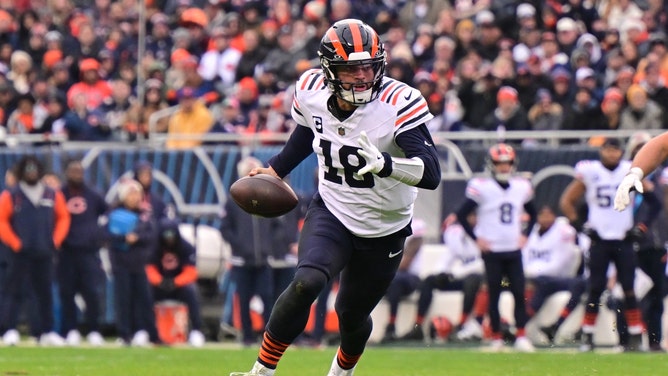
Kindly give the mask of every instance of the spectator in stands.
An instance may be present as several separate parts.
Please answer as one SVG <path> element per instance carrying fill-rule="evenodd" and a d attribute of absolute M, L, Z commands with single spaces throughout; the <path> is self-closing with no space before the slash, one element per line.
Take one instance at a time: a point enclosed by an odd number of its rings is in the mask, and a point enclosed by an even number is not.
<path fill-rule="evenodd" d="M 529 111 L 532 106 L 536 103 L 536 95 L 541 83 L 532 74 L 527 64 L 525 63 L 517 64 L 516 75 L 513 80 L 511 80 L 513 88 L 514 86 L 518 92 L 518 99 L 522 107 L 525 111 Z"/>
<path fill-rule="evenodd" d="M 556 36 L 560 51 L 570 56 L 576 46 L 576 44 L 581 33 L 580 27 L 576 21 L 569 17 L 560 18 L 556 25 Z"/>
<path fill-rule="evenodd" d="M 10 63 L 10 68 L 6 75 L 8 80 L 12 82 L 14 90 L 19 94 L 26 94 L 30 92 L 31 79 L 30 75 L 33 68 L 33 60 L 28 53 L 22 50 L 17 50 L 12 53 Z"/>
<path fill-rule="evenodd" d="M 64 51 L 67 56 L 72 56 L 76 59 L 82 61 L 86 59 L 95 59 L 99 56 L 99 52 L 103 49 L 103 42 L 95 33 L 93 26 L 89 19 L 85 16 L 83 16 L 85 20 L 77 26 L 78 30 L 70 34 L 75 37 L 72 44 L 67 45 L 69 48 Z M 79 69 L 82 71 L 85 69 Z"/>
<path fill-rule="evenodd" d="M 233 97 L 239 101 L 240 111 L 244 119 L 244 123 L 248 129 L 253 130 L 254 128 L 252 124 L 257 122 L 257 113 L 259 106 L 259 89 L 256 81 L 253 78 L 247 77 L 240 80 L 236 86 Z"/>
<path fill-rule="evenodd" d="M 603 78 L 602 85 L 606 88 L 614 84 L 617 79 L 621 71 L 626 65 L 626 61 L 619 48 L 614 48 L 606 53 L 605 58 L 605 66 L 603 74 Z"/>
<path fill-rule="evenodd" d="M 81 340 L 81 335 L 78 329 L 76 294 L 80 293 L 85 303 L 84 318 L 85 327 L 88 333 L 86 338 L 91 346 L 100 346 L 105 342 L 100 332 L 100 299 L 101 291 L 105 277 L 101 262 L 99 251 L 101 244 L 101 232 L 98 226 L 98 221 L 100 217 L 107 213 L 108 207 L 102 195 L 87 185 L 84 180 L 84 168 L 80 160 L 73 160 L 67 163 L 65 173 L 66 183 L 62 190 L 71 218 L 71 225 L 61 251 L 58 255 L 57 266 L 57 275 L 61 309 L 61 322 L 60 331 L 65 337 L 67 345 L 78 346 Z"/>
<path fill-rule="evenodd" d="M 170 57 L 173 45 L 173 41 L 170 35 L 169 16 L 164 13 L 156 12 L 149 19 L 151 28 L 150 33 L 146 38 L 146 51 L 151 57 L 158 61 L 167 61 Z"/>
<path fill-rule="evenodd" d="M 269 51 L 262 64 L 267 69 L 275 72 L 280 86 L 285 87 L 293 83 L 297 77 L 296 68 L 296 63 L 300 60 L 308 60 L 307 52 L 299 45 L 295 45 L 292 27 L 288 25 L 283 25 L 279 30 L 277 38 L 277 45 Z"/>
<path fill-rule="evenodd" d="M 548 89 L 542 88 L 537 91 L 535 103 L 528 111 L 528 120 L 531 125 L 531 130 L 554 131 L 561 129 L 564 118 L 564 113 L 561 105 L 552 101 L 552 96 Z"/>
<path fill-rule="evenodd" d="M 38 339 L 40 344 L 48 346 L 63 346 L 65 341 L 54 331 L 52 284 L 53 284 L 53 256 L 61 246 L 69 230 L 70 218 L 63 194 L 46 186 L 41 180 L 44 174 L 44 167 L 41 161 L 34 156 L 29 155 L 21 158 L 16 167 L 17 186 L 5 190 L 0 197 L 0 240 L 12 250 L 11 267 L 6 282 L 7 287 L 0 319 L 4 330 L 3 341 L 6 345 L 16 345 L 20 339 L 17 327 L 21 304 L 28 294 L 34 294 L 36 307 L 31 308 L 39 313 L 39 326 L 31 325 L 31 334 Z M 30 286 L 30 290 L 24 292 L 24 286 Z"/>
<path fill-rule="evenodd" d="M 194 347 L 204 346 L 205 338 L 202 332 L 202 321 L 198 297 L 197 284 L 196 252 L 194 247 L 181 237 L 178 221 L 172 219 L 164 218 L 159 223 L 158 232 L 159 236 L 158 245 L 152 253 L 146 266 L 146 274 L 149 282 L 152 286 L 153 300 L 157 302 L 168 300 L 174 300 L 183 302 L 187 305 L 190 324 L 190 332 L 188 338 L 189 344 Z"/>
<path fill-rule="evenodd" d="M 235 75 L 241 56 L 241 52 L 234 48 L 230 47 L 230 39 L 229 30 L 221 26 L 213 28 L 210 34 L 213 42 L 213 48 L 204 53 L 199 64 L 199 73 L 204 80 L 212 81 L 219 92 L 224 93 L 229 93 L 232 89 L 236 79 Z"/>
<path fill-rule="evenodd" d="M 585 51 L 588 55 L 589 58 L 588 65 L 592 67 L 597 74 L 599 74 L 605 70 L 606 63 L 600 44 L 598 40 L 594 34 L 586 33 L 581 35 L 578 39 L 576 44 L 576 48 Z"/>
<path fill-rule="evenodd" d="M 634 68 L 630 66 L 623 66 L 619 71 L 613 84 L 611 85 L 620 89 L 622 93 L 626 94 L 631 86 L 634 82 L 634 77 L 636 72 Z"/>
<path fill-rule="evenodd" d="M 67 94 L 70 88 L 74 83 L 72 79 L 70 74 L 70 70 L 68 66 L 63 60 L 54 64 L 53 68 L 48 74 L 48 81 L 51 87 L 56 90 L 61 94 L 66 97 Z"/>
<path fill-rule="evenodd" d="M 552 31 L 547 31 L 542 34 L 540 48 L 537 53 L 540 58 L 540 63 L 542 72 L 545 73 L 551 72 L 556 66 L 562 65 L 566 65 L 570 62 L 567 54 L 560 51 L 556 36 Z"/>
<path fill-rule="evenodd" d="M 44 109 L 40 106 L 36 106 L 36 101 L 32 94 L 27 93 L 18 96 L 16 99 L 17 107 L 9 116 L 7 120 L 7 131 L 12 134 L 25 134 L 34 133 L 42 127 L 45 116 L 44 113 Z"/>
<path fill-rule="evenodd" d="M 385 299 L 389 306 L 389 321 L 385 328 L 385 332 L 382 342 L 389 342 L 397 339 L 396 326 L 396 321 L 400 303 L 402 299 L 410 295 L 417 290 L 421 283 L 420 272 L 421 264 L 419 255 L 421 248 L 424 243 L 424 236 L 426 228 L 426 223 L 422 220 L 418 218 L 414 218 L 411 226 L 413 234 L 407 238 L 404 248 L 404 252 L 398 269 L 385 294 Z M 413 329 L 416 338 L 403 336 L 402 339 L 412 339 L 423 340 L 422 325 L 426 312 L 418 309 L 418 321 Z M 419 337 L 416 336 L 419 331 Z"/>
<path fill-rule="evenodd" d="M 602 101 L 603 95 L 603 90 L 599 87 L 598 83 L 598 79 L 596 73 L 593 69 L 588 66 L 584 66 L 579 68 L 575 72 L 575 85 L 576 89 L 582 87 L 587 89 L 591 94 L 593 98 L 598 105 Z"/>
<path fill-rule="evenodd" d="M 666 83 L 660 74 L 659 63 L 648 63 L 644 70 L 644 77 L 639 80 L 639 84 L 647 93 L 648 99 L 659 105 L 662 110 L 664 120 L 664 124 L 668 123 L 668 87 L 666 87 Z"/>
<path fill-rule="evenodd" d="M 243 32 L 243 37 L 245 48 L 236 67 L 235 77 L 237 81 L 245 77 L 254 77 L 256 69 L 264 60 L 268 52 L 268 50 L 261 43 L 261 37 L 259 31 L 255 29 L 248 29 Z"/>
<path fill-rule="evenodd" d="M 168 126 L 168 133 L 171 137 L 166 142 L 166 147 L 172 149 L 183 149 L 192 148 L 201 145 L 202 141 L 201 136 L 209 131 L 213 125 L 214 120 L 210 112 L 206 107 L 204 103 L 196 97 L 195 89 L 191 87 L 185 87 L 178 91 L 177 95 L 179 99 L 179 109 L 171 116 Z M 183 139 L 179 138 L 182 135 Z M 187 139 L 184 137 L 191 137 Z"/>
<path fill-rule="evenodd" d="M 662 108 L 653 101 L 649 99 L 646 91 L 641 85 L 635 84 L 627 90 L 627 98 L 628 106 L 622 111 L 620 121 L 620 129 L 644 130 L 659 129 L 664 129 L 664 116 Z"/>
<path fill-rule="evenodd" d="M 101 113 L 103 117 L 103 121 L 109 128 L 111 134 L 110 138 L 115 141 L 126 141 L 130 139 L 126 126 L 128 122 L 127 114 L 130 109 L 134 99 L 131 95 L 132 90 L 128 83 L 122 80 L 115 80 L 111 82 L 112 91 L 110 97 L 102 103 L 98 109 Z"/>
<path fill-rule="evenodd" d="M 230 244 L 232 252 L 232 268 L 230 272 L 238 293 L 242 330 L 242 345 L 249 346 L 255 344 L 257 340 L 257 336 L 252 327 L 250 312 L 250 301 L 254 294 L 262 298 L 264 323 L 268 322 L 269 316 L 275 300 L 271 269 L 268 263 L 268 257 L 272 254 L 276 238 L 281 238 L 280 233 L 282 229 L 279 221 L 275 218 L 269 219 L 251 215 L 245 212 L 230 199 L 225 206 L 225 216 L 222 221 L 221 232 L 224 239 Z M 253 157 L 244 157 L 237 164 L 237 172 L 239 177 L 246 176 L 253 168 L 262 166 L 261 162 Z"/>
<path fill-rule="evenodd" d="M 117 334 L 122 345 L 147 346 L 150 342 L 159 343 L 155 321 L 149 283 L 145 271 L 145 266 L 156 246 L 157 230 L 155 223 L 151 217 L 142 212 L 141 205 L 143 197 L 143 190 L 140 183 L 132 179 L 128 179 L 118 183 L 118 206 L 109 212 L 105 238 L 109 244 L 109 254 L 111 261 L 114 285 L 114 303 Z"/>
<path fill-rule="evenodd" d="M 619 88 L 613 87 L 609 87 L 606 91 L 600 107 L 603 116 L 599 128 L 605 130 L 616 130 L 620 128 L 621 115 L 625 105 L 624 100 L 624 96 Z"/>
<path fill-rule="evenodd" d="M 492 114 L 497 105 L 496 98 L 501 82 L 498 78 L 494 76 L 487 68 L 483 68 L 487 70 L 474 80 L 476 81 L 465 82 L 459 90 L 459 98 L 464 108 L 464 116 L 463 121 L 465 125 L 465 129 L 485 129 L 485 120 L 487 116 Z"/>
<path fill-rule="evenodd" d="M 483 126 L 483 130 L 494 130 L 498 131 L 505 130 L 511 131 L 530 130 L 530 124 L 527 118 L 526 110 L 523 109 L 519 103 L 517 90 L 509 86 L 504 86 L 499 89 L 496 97 L 497 101 L 497 106 L 492 113 L 488 114 L 484 121 Z"/>
<path fill-rule="evenodd" d="M 499 24 L 494 14 L 489 10 L 483 10 L 475 15 L 475 22 L 478 29 L 478 35 L 474 44 L 477 51 L 484 60 L 493 61 L 498 56 L 499 52 L 498 42 L 503 35 L 500 29 Z"/>
<path fill-rule="evenodd" d="M 570 130 L 580 130 L 599 129 L 600 127 L 602 114 L 600 106 L 597 101 L 593 98 L 590 90 L 584 87 L 580 87 L 576 89 L 574 102 L 568 107 L 563 127 L 563 129 Z"/>
<path fill-rule="evenodd" d="M 456 23 L 454 38 L 456 45 L 453 55 L 453 63 L 460 61 L 466 56 L 473 47 L 473 43 L 475 39 L 475 24 L 469 19 L 463 19 Z"/>
<path fill-rule="evenodd" d="M 154 78 L 145 81 L 145 93 L 143 105 L 137 101 L 132 104 L 127 113 L 127 121 L 124 127 L 131 140 L 144 138 L 148 137 L 150 132 L 163 133 L 167 132 L 168 128 L 169 117 L 165 116 L 158 119 L 154 125 L 154 129 L 150 129 L 149 120 L 152 114 L 168 107 L 164 94 L 163 83 Z"/>
<path fill-rule="evenodd" d="M 112 91 L 110 85 L 106 82 L 101 80 L 97 71 L 100 67 L 99 62 L 93 58 L 85 58 L 79 64 L 79 70 L 81 73 L 81 80 L 71 86 L 67 93 L 68 103 L 69 107 L 74 108 L 73 98 L 79 94 L 83 94 L 86 101 L 86 109 L 91 110 L 98 108 L 106 99 L 110 98 Z"/>

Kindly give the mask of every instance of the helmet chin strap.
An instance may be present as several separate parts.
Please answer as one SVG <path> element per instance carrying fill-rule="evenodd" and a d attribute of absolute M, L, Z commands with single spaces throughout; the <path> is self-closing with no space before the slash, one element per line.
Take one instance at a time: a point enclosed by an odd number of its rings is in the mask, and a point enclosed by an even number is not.
<path fill-rule="evenodd" d="M 348 90 L 340 89 L 340 98 L 354 105 L 362 105 L 371 102 L 371 98 L 373 93 L 373 87 L 363 91 L 356 91 L 352 88 Z"/>

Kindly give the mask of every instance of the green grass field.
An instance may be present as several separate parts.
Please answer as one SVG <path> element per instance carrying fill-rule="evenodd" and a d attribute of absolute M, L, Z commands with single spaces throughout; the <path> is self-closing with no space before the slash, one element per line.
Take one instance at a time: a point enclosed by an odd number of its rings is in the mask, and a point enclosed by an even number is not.
<path fill-rule="evenodd" d="M 625 375 L 668 375 L 668 360 L 665 354 L 612 354 L 608 353 L 578 354 L 571 350 L 543 349 L 534 354 L 502 353 L 486 353 L 476 349 L 369 347 L 356 370 L 356 376 L 379 376 L 520 375 L 604 375 L 608 376 Z M 201 349 L 181 348 L 73 348 L 7 347 L 0 348 L 0 375 L 81 376 L 131 375 L 144 376 L 215 376 L 228 376 L 231 371 L 247 371 L 253 363 L 257 353 L 256 349 L 240 349 L 214 344 Z M 288 351 L 281 362 L 276 376 L 325 376 L 335 351 L 334 346 L 321 350 L 295 348 Z"/>

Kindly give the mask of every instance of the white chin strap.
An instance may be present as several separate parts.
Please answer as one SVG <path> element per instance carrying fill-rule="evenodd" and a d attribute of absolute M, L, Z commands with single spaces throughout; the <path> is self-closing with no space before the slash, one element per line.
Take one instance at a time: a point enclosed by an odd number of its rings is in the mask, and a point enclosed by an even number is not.
<path fill-rule="evenodd" d="M 507 183 L 511 176 L 511 173 L 495 173 L 494 176 L 496 180 L 502 183 Z"/>
<path fill-rule="evenodd" d="M 356 91 L 352 88 L 349 90 L 340 90 L 341 98 L 346 101 L 356 105 L 360 105 L 365 104 L 371 102 L 372 93 L 373 91 L 373 87 L 363 91 Z"/>

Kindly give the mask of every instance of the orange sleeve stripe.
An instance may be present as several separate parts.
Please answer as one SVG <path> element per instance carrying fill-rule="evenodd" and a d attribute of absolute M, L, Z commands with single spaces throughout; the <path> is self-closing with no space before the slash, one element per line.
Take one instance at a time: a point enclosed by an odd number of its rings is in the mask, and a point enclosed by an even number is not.
<path fill-rule="evenodd" d="M 150 284 L 155 286 L 156 285 L 160 284 L 163 278 L 161 274 L 159 272 L 156 266 L 151 264 L 149 264 L 145 266 L 145 272 L 147 276 L 147 278 Z"/>
<path fill-rule="evenodd" d="M 183 271 L 179 275 L 175 277 L 174 282 L 177 287 L 181 287 L 196 282 L 198 274 L 196 267 L 191 265 L 188 265 L 183 268 Z"/>
<path fill-rule="evenodd" d="M 0 196 L 0 240 L 14 251 L 20 250 L 22 244 L 20 239 L 13 230 L 11 224 L 11 218 L 13 214 L 13 205 L 10 191 L 4 191 Z"/>
<path fill-rule="evenodd" d="M 381 96 L 381 101 L 385 101 L 390 93 L 391 93 L 393 88 L 399 84 L 398 82 L 395 82 L 393 83 L 385 89 L 385 90 L 382 97 Z"/>
<path fill-rule="evenodd" d="M 55 196 L 54 205 L 55 223 L 53 235 L 53 241 L 55 246 L 59 248 L 65 239 L 69 231 L 70 226 L 71 222 L 71 217 L 69 212 L 67 208 L 66 202 L 63 194 L 59 191 L 57 191 Z"/>
<path fill-rule="evenodd" d="M 416 114 L 418 112 L 422 110 L 428 105 L 425 101 L 423 104 L 416 108 L 412 111 L 400 118 L 396 121 L 395 126 L 399 126 L 401 124 L 409 118 Z"/>
<path fill-rule="evenodd" d="M 354 22 L 349 22 L 349 25 L 353 39 L 354 49 L 355 47 L 355 52 L 363 52 L 362 39 L 360 28 L 358 24 Z"/>
<path fill-rule="evenodd" d="M 407 89 L 405 86 L 400 89 L 399 90 L 394 96 L 393 100 L 392 101 L 392 105 L 396 105 L 397 102 L 400 95 L 403 91 Z"/>

